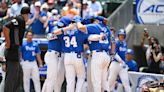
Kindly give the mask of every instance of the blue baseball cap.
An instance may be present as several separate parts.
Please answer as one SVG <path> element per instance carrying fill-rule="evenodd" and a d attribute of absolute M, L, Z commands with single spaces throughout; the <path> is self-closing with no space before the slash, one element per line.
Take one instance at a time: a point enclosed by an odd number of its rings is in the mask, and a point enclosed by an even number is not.
<path fill-rule="evenodd" d="M 93 16 L 87 16 L 83 19 L 82 23 L 86 25 L 89 24 L 90 24 L 94 21 L 95 17 Z"/>
<path fill-rule="evenodd" d="M 105 17 L 101 16 L 97 16 L 94 18 L 100 21 L 104 21 Z"/>
<path fill-rule="evenodd" d="M 78 15 L 77 15 L 73 17 L 72 22 L 82 22 L 83 21 L 82 17 L 81 17 Z"/>
<path fill-rule="evenodd" d="M 127 49 L 126 52 L 126 54 L 129 54 L 134 55 L 134 51 L 131 49 Z"/>
<path fill-rule="evenodd" d="M 62 25 L 63 24 L 63 26 L 62 27 L 65 27 L 68 26 L 72 21 L 68 16 L 64 16 L 59 20 L 58 24 Z M 59 25 L 58 26 L 59 26 Z M 60 27 L 61 27 L 61 26 Z"/>

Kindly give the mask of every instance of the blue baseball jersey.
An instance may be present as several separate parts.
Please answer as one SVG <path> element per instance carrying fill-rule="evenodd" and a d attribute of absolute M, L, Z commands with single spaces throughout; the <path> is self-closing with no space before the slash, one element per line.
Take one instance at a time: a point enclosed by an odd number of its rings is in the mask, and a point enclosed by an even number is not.
<path fill-rule="evenodd" d="M 41 52 L 39 47 L 37 43 L 38 42 L 31 41 L 33 42 L 30 42 L 24 41 L 22 47 L 21 48 L 22 58 L 23 60 L 34 61 L 36 60 L 36 54 L 40 54 Z"/>
<path fill-rule="evenodd" d="M 116 40 L 115 45 L 116 43 L 115 52 L 118 53 L 119 57 L 120 56 L 123 61 L 126 61 L 125 54 L 127 49 L 127 45 L 125 41 L 121 42 L 118 40 Z"/>
<path fill-rule="evenodd" d="M 102 51 L 103 50 L 109 51 L 110 43 L 111 32 L 109 28 L 105 25 L 101 23 L 97 24 L 90 24 L 86 26 L 88 34 L 97 34 L 101 35 L 101 34 L 105 35 L 105 39 L 104 40 L 96 41 L 91 41 L 89 42 L 89 46 L 91 51 L 96 50 Z"/>
<path fill-rule="evenodd" d="M 129 70 L 130 71 L 136 71 L 137 72 L 138 71 L 138 67 L 136 61 L 132 60 L 128 61 L 126 61 L 127 66 L 128 64 Z"/>
<path fill-rule="evenodd" d="M 67 53 L 72 52 L 80 53 L 84 51 L 83 45 L 85 41 L 86 43 L 86 41 L 88 38 L 88 34 L 82 32 L 76 29 L 71 30 L 67 31 L 67 33 L 62 34 L 57 37 L 60 39 L 62 47 L 62 51 Z"/>
<path fill-rule="evenodd" d="M 48 43 L 48 50 L 52 50 L 59 51 L 60 53 L 61 49 L 61 43 L 59 39 L 54 38 L 53 40 L 49 40 Z M 54 24 L 55 20 L 54 19 L 50 19 L 48 22 L 48 26 L 49 28 L 48 33 L 52 33 L 56 28 L 57 30 L 57 26 Z"/>

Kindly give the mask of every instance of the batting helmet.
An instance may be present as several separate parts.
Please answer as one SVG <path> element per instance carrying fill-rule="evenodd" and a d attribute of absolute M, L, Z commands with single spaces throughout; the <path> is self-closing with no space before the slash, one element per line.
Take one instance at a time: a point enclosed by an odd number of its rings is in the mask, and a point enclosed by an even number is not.
<path fill-rule="evenodd" d="M 134 51 L 131 49 L 127 49 L 126 52 L 126 54 L 129 54 L 134 55 Z"/>
<path fill-rule="evenodd" d="M 126 33 L 124 29 L 120 29 L 118 33 L 118 37 L 120 35 L 124 35 L 124 38 L 126 38 Z"/>

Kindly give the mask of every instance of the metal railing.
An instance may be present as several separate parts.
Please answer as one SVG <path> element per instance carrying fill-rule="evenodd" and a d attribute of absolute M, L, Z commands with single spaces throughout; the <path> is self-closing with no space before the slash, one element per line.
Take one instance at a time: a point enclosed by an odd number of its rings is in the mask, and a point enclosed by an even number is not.
<path fill-rule="evenodd" d="M 121 28 L 126 28 L 126 27 L 130 22 L 133 18 L 133 0 L 127 0 L 123 2 L 112 14 L 108 17 L 109 21 L 109 25 L 111 28 L 111 26 L 116 28 L 116 30 L 120 29 Z"/>

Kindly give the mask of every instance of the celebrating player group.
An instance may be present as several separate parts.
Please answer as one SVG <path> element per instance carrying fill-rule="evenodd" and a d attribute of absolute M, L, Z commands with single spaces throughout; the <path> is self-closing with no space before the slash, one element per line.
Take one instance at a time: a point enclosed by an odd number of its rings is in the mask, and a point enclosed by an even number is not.
<path fill-rule="evenodd" d="M 120 29 L 118 33 L 118 37 L 116 38 L 107 25 L 109 20 L 101 16 L 97 16 L 95 17 L 91 16 L 83 19 L 79 16 L 74 16 L 72 20 L 69 17 L 63 16 L 57 22 L 53 19 L 48 21 L 48 32 L 47 37 L 49 41 L 48 46 L 48 50 L 45 56 L 45 61 L 47 65 L 47 78 L 44 83 L 42 90 L 42 92 L 61 92 L 61 87 L 65 76 L 67 84 L 66 88 L 66 92 L 82 92 L 82 88 L 86 77 L 86 73 L 89 72 L 91 76 L 87 77 L 88 84 L 88 92 L 112 92 L 114 89 L 115 83 L 119 78 L 122 83 L 126 92 L 131 92 L 127 71 L 129 70 L 125 63 L 125 55 L 127 47 L 125 40 L 126 34 L 124 29 Z M 87 65 L 90 69 L 85 70 L 85 64 L 83 61 L 83 54 L 85 50 L 84 44 L 87 44 L 91 53 L 90 60 Z"/>

